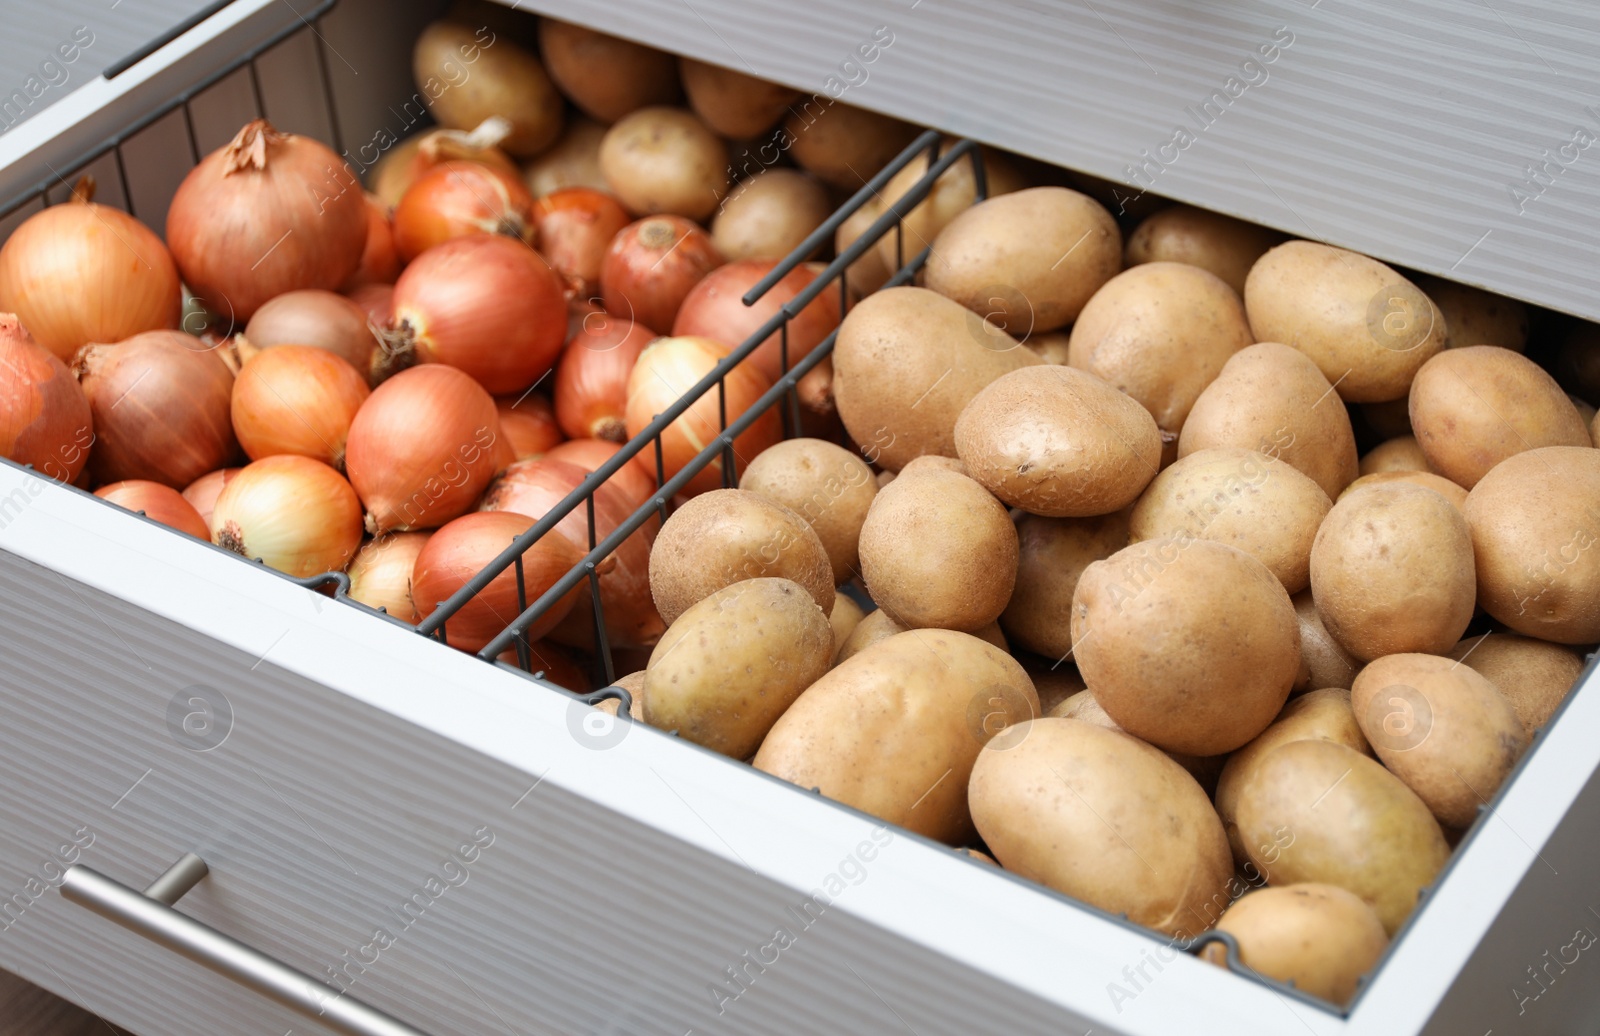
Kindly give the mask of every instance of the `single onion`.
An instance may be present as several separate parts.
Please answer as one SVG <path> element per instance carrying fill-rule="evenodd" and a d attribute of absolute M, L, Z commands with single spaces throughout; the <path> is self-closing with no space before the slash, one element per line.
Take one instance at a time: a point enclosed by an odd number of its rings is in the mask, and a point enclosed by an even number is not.
<path fill-rule="evenodd" d="M 643 351 L 629 379 L 625 419 L 628 437 L 633 438 L 710 372 L 731 350 L 709 338 L 684 336 L 659 339 Z M 724 375 L 725 399 L 719 403 L 719 391 L 714 385 L 660 433 L 665 478 L 673 478 L 699 453 L 723 433 L 719 415 L 724 410 L 729 425 L 745 413 L 773 384 L 760 371 L 741 363 Z M 760 453 L 783 438 L 778 408 L 770 407 L 733 444 L 736 474 Z M 687 497 L 722 487 L 723 454 L 719 451 L 709 464 L 693 477 L 683 491 Z"/>
<path fill-rule="evenodd" d="M 283 453 L 309 457 L 342 471 L 350 424 L 370 392 L 364 378 L 352 366 L 331 352 L 310 346 L 286 345 L 262 351 L 244 364 L 234 384 L 231 399 L 232 422 L 240 445 L 253 461 Z"/>
<path fill-rule="evenodd" d="M 437 531 L 419 553 L 412 577 L 412 594 L 419 616 L 428 617 L 533 525 L 535 519 L 510 511 L 477 512 L 459 517 Z M 519 617 L 517 565 L 509 565 L 482 590 L 471 598 L 444 625 L 449 645 L 465 651 L 479 651 Z M 532 604 L 582 560 L 583 554 L 565 537 L 552 530 L 523 552 L 521 568 L 525 604 Z M 530 640 L 540 639 L 566 616 L 581 595 L 578 586 L 565 595 L 526 632 Z"/>
<path fill-rule="evenodd" d="M 414 363 L 440 363 L 462 369 L 492 394 L 521 393 L 550 369 L 560 352 L 567 320 L 567 307 L 560 279 L 539 254 L 519 241 L 497 235 L 479 234 L 450 241 L 428 250 L 409 265 L 396 283 L 388 353 L 384 358 L 390 369 L 402 369 Z"/>
<path fill-rule="evenodd" d="M 368 191 L 365 195 L 368 229 L 362 256 L 355 272 L 341 287 L 342 291 L 349 292 L 368 284 L 392 284 L 399 274 L 402 264 L 395 240 L 391 207 L 375 194 Z"/>
<path fill-rule="evenodd" d="M 312 138 L 277 132 L 264 119 L 246 123 L 232 142 L 208 155 L 183 179 L 168 209 L 166 238 L 185 284 L 224 322 L 245 323 L 265 301 L 289 291 L 305 288 L 336 289 L 350 278 L 362 260 L 369 219 L 363 191 L 338 154 Z"/>
<path fill-rule="evenodd" d="M 540 251 L 563 276 L 586 298 L 598 292 L 601 266 L 610 243 L 631 221 L 629 214 L 613 196 L 603 191 L 585 187 L 569 187 L 543 196 L 534 203 L 532 214 Z"/>
<path fill-rule="evenodd" d="M 249 346 L 260 350 L 288 344 L 317 347 L 337 355 L 368 378 L 381 341 L 373 328 L 386 325 L 373 322 L 360 303 L 335 293 L 319 289 L 306 289 L 284 293 L 263 304 L 246 326 L 243 335 Z M 248 360 L 251 349 L 243 348 L 244 358 Z"/>
<path fill-rule="evenodd" d="M 143 480 L 126 480 L 103 486 L 94 494 L 129 511 L 145 513 L 146 517 L 209 543 L 211 536 L 208 525 L 192 504 L 175 489 L 159 483 Z"/>
<path fill-rule="evenodd" d="M 375 389 L 356 414 L 347 438 L 345 464 L 349 478 L 367 511 L 365 527 L 373 536 L 394 530 L 435 528 L 470 510 L 495 472 L 500 427 L 494 399 L 466 374 L 444 365 L 428 365 L 401 372 Z"/>
<path fill-rule="evenodd" d="M 647 527 L 639 528 L 597 566 L 608 641 L 619 648 L 652 646 L 666 629 L 650 593 L 648 566 L 653 535 Z M 491 484 L 478 508 L 482 511 L 511 511 L 538 520 L 576 491 L 589 473 L 576 465 L 546 458 L 516 463 Z M 603 483 L 594 492 L 594 544 L 600 543 L 630 517 L 636 506 L 623 491 Z M 572 612 L 549 636 L 559 642 L 590 649 L 594 646 L 592 609 L 586 583 Z M 580 504 L 560 521 L 555 529 L 585 555 L 591 550 L 588 504 Z"/>
<path fill-rule="evenodd" d="M 89 466 L 96 484 L 132 479 L 148 479 L 177 489 L 224 465 L 236 455 L 237 446 L 229 414 L 233 376 L 221 354 L 193 337 L 178 331 L 150 331 L 114 345 L 88 345 L 76 355 L 72 367 L 91 408 L 95 440 Z"/>
<path fill-rule="evenodd" d="M 696 283 L 725 262 L 706 232 L 690 220 L 676 215 L 655 215 L 629 225 L 616 235 L 605 254 L 599 276 L 604 309 L 663 334 L 671 328 L 683 300 Z"/>
<path fill-rule="evenodd" d="M 362 542 L 362 517 L 360 501 L 352 487 L 338 472 L 318 461 L 296 455 L 279 455 L 252 462 L 229 481 L 217 499 L 211 522 L 213 543 L 298 578 L 344 569 Z"/>
<path fill-rule="evenodd" d="M 347 298 L 362 309 L 370 326 L 374 328 L 387 328 L 393 320 L 393 306 L 394 288 L 392 284 L 369 284 L 353 289 L 347 293 Z"/>
<path fill-rule="evenodd" d="M 622 490 L 636 508 L 651 498 L 657 487 L 653 465 L 653 450 L 647 450 L 623 465 L 604 484 Z M 622 448 L 620 444 L 596 439 L 573 439 L 553 447 L 543 455 L 546 459 L 570 463 L 589 473 L 596 471 Z"/>
<path fill-rule="evenodd" d="M 531 216 L 534 201 L 518 175 L 471 162 L 448 162 L 428 172 L 413 184 L 396 208 L 393 221 L 396 244 L 402 259 L 408 262 L 431 247 L 454 239 L 480 233 L 500 234 L 532 244 L 534 228 Z"/>
<path fill-rule="evenodd" d="M 508 120 L 494 115 L 469 132 L 449 129 L 434 129 L 414 135 L 394 147 L 380 160 L 373 174 L 374 193 L 391 208 L 398 205 L 402 197 L 416 180 L 440 164 L 452 161 L 469 161 L 514 174 L 518 172 L 517 166 L 497 145 L 509 135 L 512 126 Z"/>
<path fill-rule="evenodd" d="M 216 500 L 226 485 L 243 468 L 224 468 L 210 472 L 191 483 L 182 491 L 182 495 L 195 509 L 209 529 L 210 522 Z"/>
<path fill-rule="evenodd" d="M 585 694 L 595 689 L 594 681 L 579 660 L 573 657 L 570 649 L 546 639 L 530 643 L 529 648 L 531 672 L 549 682 L 573 692 Z M 519 665 L 516 649 L 512 648 L 501 654 L 498 659 L 514 666 Z M 569 621 L 578 612 L 576 606 L 565 621 Z"/>
<path fill-rule="evenodd" d="M 502 429 L 511 448 L 513 461 L 537 458 L 566 438 L 558 426 L 552 403 L 540 392 L 529 392 L 520 397 L 503 397 L 495 399 Z"/>
<path fill-rule="evenodd" d="M 83 179 L 70 202 L 46 208 L 23 221 L 0 249 L 0 311 L 13 312 L 41 346 L 66 362 L 86 343 L 119 341 L 144 331 L 177 328 L 182 307 L 178 273 L 171 254 L 158 236 L 133 217 L 117 209 L 92 203 L 92 179 Z"/>
<path fill-rule="evenodd" d="M 612 317 L 602 312 L 592 315 L 582 323 L 566 345 L 556 371 L 553 393 L 557 402 L 556 415 L 563 432 L 574 438 L 596 438 L 620 443 L 626 440 L 624 420 L 628 378 L 640 354 L 656 337 L 653 332 L 634 322 Z"/>
<path fill-rule="evenodd" d="M 383 609 L 391 616 L 407 623 L 416 623 L 419 617 L 412 599 L 411 582 L 416 558 L 433 533 L 429 531 L 391 533 L 369 541 L 361 547 L 347 569 L 350 585 L 347 596 L 374 609 Z"/>
<path fill-rule="evenodd" d="M 0 406 L 0 453 L 17 464 L 30 465 L 41 474 L 64 483 L 73 483 L 85 466 L 94 437 L 90 406 L 81 388 L 61 360 L 33 340 L 14 314 L 0 313 Z"/>

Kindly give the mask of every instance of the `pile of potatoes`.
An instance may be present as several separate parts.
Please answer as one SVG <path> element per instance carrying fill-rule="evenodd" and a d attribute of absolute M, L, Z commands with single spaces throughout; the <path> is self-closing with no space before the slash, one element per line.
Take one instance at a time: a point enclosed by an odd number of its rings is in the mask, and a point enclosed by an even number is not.
<path fill-rule="evenodd" d="M 1129 235 L 1092 196 L 1062 185 L 1025 186 L 995 164 L 998 195 L 977 204 L 959 165 L 907 223 L 907 246 L 932 245 L 917 285 L 870 291 L 844 317 L 834 352 L 834 393 L 847 444 L 793 438 L 750 458 L 739 487 L 693 496 L 663 523 L 650 560 L 650 588 L 668 629 L 643 669 L 617 681 L 634 695 L 634 717 L 1181 941 L 1215 928 L 1233 934 L 1249 969 L 1344 1005 L 1577 679 L 1600 634 L 1600 464 L 1591 409 L 1530 357 L 1530 314 L 1521 304 L 1179 205 L 1150 214 Z M 1567 384 L 1594 392 L 1593 336 L 1534 343 Z"/>

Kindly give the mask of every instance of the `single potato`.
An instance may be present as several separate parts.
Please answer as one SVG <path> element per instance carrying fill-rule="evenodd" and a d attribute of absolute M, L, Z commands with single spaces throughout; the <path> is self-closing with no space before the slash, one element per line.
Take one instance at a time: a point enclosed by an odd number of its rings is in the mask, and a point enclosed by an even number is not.
<path fill-rule="evenodd" d="M 904 633 L 869 647 L 821 677 L 778 719 L 754 758 L 755 767 L 922 835 L 954 846 L 970 842 L 976 834 L 968 804 L 968 779 L 981 748 L 997 735 L 1011 744 L 1017 735 L 1002 733 L 1009 727 L 1039 715 L 1037 694 L 1022 667 L 1002 651 L 972 636 L 945 630 L 918 630 Z"/>
<path fill-rule="evenodd" d="M 866 614 L 836 650 L 835 664 L 842 663 L 872 645 L 901 633 L 907 632 L 908 628 L 895 621 L 887 612 L 880 608 Z M 1008 644 L 997 623 L 992 623 L 971 634 L 1003 651 L 1009 652 Z"/>
<path fill-rule="evenodd" d="M 535 199 L 567 187 L 585 187 L 605 191 L 610 190 L 600 167 L 599 152 L 608 128 L 584 117 L 573 117 L 560 140 L 524 166 L 524 182 Z"/>
<path fill-rule="evenodd" d="M 1236 937 L 1240 962 L 1254 973 L 1293 985 L 1299 990 L 1343 1007 L 1354 997 L 1361 978 L 1372 970 L 1390 942 L 1383 925 L 1371 906 L 1355 894 L 1337 886 L 1310 882 L 1257 890 L 1238 899 L 1224 914 L 1215 927 Z M 1203 948 L 1200 958 L 1226 968 L 1225 949 L 1217 942 Z"/>
<path fill-rule="evenodd" d="M 1129 237 L 1125 251 L 1126 264 L 1130 267 L 1151 262 L 1185 263 L 1206 270 L 1219 278 L 1242 296 L 1249 270 L 1262 255 L 1286 239 L 1282 233 L 1211 211 L 1186 205 L 1175 205 L 1159 211 L 1143 220 Z"/>
<path fill-rule="evenodd" d="M 830 613 L 829 619 L 833 634 L 833 657 L 836 657 L 843 646 L 858 627 L 864 616 L 863 610 L 851 597 L 844 593 L 836 593 L 834 605 Z"/>
<path fill-rule="evenodd" d="M 729 185 L 726 152 L 721 140 L 696 115 L 683 109 L 657 106 L 635 110 L 608 129 L 600 148 L 599 162 L 608 187 L 633 214 L 644 215 L 668 213 L 703 222 L 715 212 Z"/>
<path fill-rule="evenodd" d="M 1089 564 L 1108 558 L 1129 544 L 1129 512 L 1125 510 L 1091 518 L 1053 518 L 1021 513 L 1015 521 L 1019 544 L 1019 563 L 1015 588 L 998 622 L 1010 640 L 1020 647 L 1055 661 L 1070 657 L 1072 650 L 1071 628 L 1072 600 L 1079 579 Z"/>
<path fill-rule="evenodd" d="M 973 205 L 977 199 L 973 171 L 973 160 L 970 154 L 956 162 L 941 174 L 924 200 L 907 212 L 901 221 L 902 233 L 889 232 L 876 245 L 886 268 L 894 271 L 932 245 L 939 234 L 955 217 Z M 1028 184 L 1012 162 L 994 149 L 979 148 L 989 200 L 1024 189 Z M 930 168 L 927 155 L 920 155 L 888 181 L 880 195 L 886 210 L 907 194 Z M 948 137 L 940 145 L 939 154 L 946 154 L 957 140 Z"/>
<path fill-rule="evenodd" d="M 1292 599 L 1300 629 L 1302 667 L 1294 688 L 1295 692 L 1326 688 L 1348 688 L 1364 664 L 1350 655 L 1326 629 L 1316 609 L 1312 594 L 1307 590 L 1294 595 Z"/>
<path fill-rule="evenodd" d="M 1445 497 L 1459 511 L 1463 509 L 1469 492 L 1450 480 L 1427 471 L 1417 470 L 1395 470 L 1378 472 L 1360 477 L 1341 492 L 1340 500 L 1365 487 L 1401 483 L 1414 485 L 1431 490 Z"/>
<path fill-rule="evenodd" d="M 1409 434 L 1389 439 L 1370 451 L 1360 459 L 1358 472 L 1362 476 L 1379 473 L 1408 471 L 1425 472 L 1429 471 L 1425 455 L 1415 436 Z"/>
<path fill-rule="evenodd" d="M 671 105 L 682 97 L 676 60 L 672 54 L 578 25 L 547 17 L 539 21 L 539 44 L 545 67 L 563 94 L 588 116 L 609 124 L 640 108 L 653 105 Z"/>
<path fill-rule="evenodd" d="M 892 272 L 875 246 L 867 246 L 849 266 L 844 275 L 853 299 L 862 299 L 884 286 Z M 870 199 L 841 223 L 835 233 L 835 252 L 842 257 L 882 215 L 882 204 L 875 198 Z"/>
<path fill-rule="evenodd" d="M 615 679 L 612 685 L 628 691 L 631 699 L 629 715 L 634 721 L 645 722 L 643 702 L 645 671 L 639 670 Z M 620 707 L 620 699 L 604 699 L 593 707 L 597 710 L 617 717 Z"/>
<path fill-rule="evenodd" d="M 1529 313 L 1523 302 L 1430 275 L 1420 273 L 1411 276 L 1414 282 L 1438 307 L 1445 319 L 1447 333 L 1445 349 L 1479 345 L 1499 346 L 1520 354 L 1526 351 L 1529 328 Z"/>
<path fill-rule="evenodd" d="M 817 439 L 800 438 L 787 440 L 766 449 L 749 463 L 740 481 L 740 489 L 771 499 L 800 515 L 816 533 L 827 552 L 836 586 L 847 582 L 859 568 L 858 544 L 861 527 L 878 490 L 870 468 L 859 456 L 832 443 Z"/>
<path fill-rule="evenodd" d="M 787 169 L 769 169 L 735 185 L 727 197 L 722 200 L 711 225 L 712 243 L 729 260 L 781 260 L 794 250 L 831 215 L 833 207 L 822 184 L 805 173 Z"/>
<path fill-rule="evenodd" d="M 1452 659 L 1465 663 L 1492 683 L 1511 704 L 1529 737 L 1546 724 L 1574 686 L 1584 668 L 1584 656 L 1568 647 L 1517 634 L 1490 633 L 1462 640 L 1446 654 Z"/>
<path fill-rule="evenodd" d="M 1057 702 L 1044 712 L 1046 717 L 1079 720 L 1110 730 L 1126 733 L 1102 708 L 1091 691 L 1084 688 Z M 1163 753 L 1184 768 L 1201 786 L 1208 796 L 1212 794 L 1227 756 L 1203 757 L 1170 752 Z"/>
<path fill-rule="evenodd" d="M 679 57 L 680 77 L 690 105 L 698 116 L 713 130 L 724 137 L 735 140 L 745 140 L 761 136 L 789 111 L 789 106 L 804 96 L 800 91 L 730 69 L 686 57 Z"/>
<path fill-rule="evenodd" d="M 491 116 L 499 115 L 511 123 L 511 134 L 498 145 L 504 152 L 519 158 L 530 158 L 544 151 L 562 135 L 565 101 L 536 55 L 509 39 L 491 39 L 491 45 L 483 45 L 473 26 L 442 19 L 424 28 L 415 45 L 413 60 L 414 79 L 418 84 L 431 83 L 443 86 L 439 92 L 427 91 L 429 111 L 442 127 L 470 132 Z M 476 51 L 471 72 L 458 84 L 440 83 L 440 69 L 462 71 L 458 57 Z M 514 110 L 507 110 L 509 101 L 515 99 Z"/>
<path fill-rule="evenodd" d="M 832 101 L 823 109 L 812 99 L 794 107 L 783 125 L 779 143 L 788 145 L 788 152 L 797 164 L 830 186 L 851 192 L 859 190 L 868 180 L 897 156 L 918 134 L 918 128 L 906 122 L 865 109 Z"/>

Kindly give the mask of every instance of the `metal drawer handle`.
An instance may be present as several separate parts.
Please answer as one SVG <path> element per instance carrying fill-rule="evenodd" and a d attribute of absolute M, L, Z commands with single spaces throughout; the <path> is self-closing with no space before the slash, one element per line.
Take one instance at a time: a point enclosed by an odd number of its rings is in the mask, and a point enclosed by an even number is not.
<path fill-rule="evenodd" d="M 351 997 L 173 909 L 173 904 L 209 873 L 204 860 L 188 852 L 142 893 L 79 864 L 67 869 L 59 891 L 68 901 L 81 905 L 146 938 L 346 1036 L 424 1036 L 428 1035 Z"/>

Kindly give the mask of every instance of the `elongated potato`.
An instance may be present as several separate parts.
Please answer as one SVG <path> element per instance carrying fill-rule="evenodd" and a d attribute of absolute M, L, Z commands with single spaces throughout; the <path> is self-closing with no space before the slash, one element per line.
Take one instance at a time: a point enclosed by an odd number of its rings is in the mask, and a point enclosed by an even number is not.
<path fill-rule="evenodd" d="M 1007 870 L 1169 935 L 1190 936 L 1209 927 L 1208 905 L 1226 900 L 1232 868 L 1222 827 L 1198 783 L 1169 757 L 1132 737 L 1076 719 L 1037 719 L 989 744 L 971 772 L 971 813 L 984 842 Z"/>
<path fill-rule="evenodd" d="M 1364 664 L 1350 655 L 1328 631 L 1316 609 L 1313 595 L 1307 590 L 1294 595 L 1292 599 L 1300 629 L 1302 667 L 1294 688 L 1295 692 L 1325 688 L 1348 688 Z"/>
<path fill-rule="evenodd" d="M 1128 266 L 1164 261 L 1191 264 L 1213 273 L 1242 296 L 1249 270 L 1262 255 L 1285 239 L 1283 233 L 1210 211 L 1186 205 L 1175 205 L 1157 212 L 1142 221 L 1128 239 L 1124 255 Z"/>
<path fill-rule="evenodd" d="M 1072 648 L 1071 629 L 1072 601 L 1079 578 L 1090 563 L 1106 559 L 1129 544 L 1129 515 L 1126 510 L 1092 518 L 1052 518 L 1023 514 L 1016 521 L 1020 552 L 1016 586 L 998 622 L 1009 638 L 1019 646 L 1057 662 L 1070 656 Z"/>
<path fill-rule="evenodd" d="M 1346 889 L 1327 884 L 1303 883 L 1257 890 L 1242 897 L 1225 912 L 1216 929 L 1233 935 L 1239 944 L 1239 961 L 1251 971 L 1282 982 L 1291 982 L 1301 991 L 1344 1007 L 1353 998 L 1361 978 L 1377 964 L 1389 941 L 1382 923 L 1370 905 Z M 1222 944 L 1211 943 L 1200 952 L 1201 959 L 1227 967 Z"/>
<path fill-rule="evenodd" d="M 1517 634 L 1491 633 L 1462 640 L 1446 654 L 1452 659 L 1465 663 L 1491 682 L 1511 704 L 1530 738 L 1535 730 L 1545 725 L 1574 686 L 1584 667 L 1584 657 L 1569 647 Z"/>
<path fill-rule="evenodd" d="M 1099 704 L 1092 692 L 1085 688 L 1076 691 L 1045 710 L 1045 717 L 1079 720 L 1110 730 L 1127 733 Z M 1191 775 L 1208 795 L 1212 793 L 1227 756 L 1204 757 L 1170 752 L 1163 752 Z M 1037 676 L 1034 683 L 1039 686 Z M 1041 694 L 1041 705 L 1045 701 Z"/>
<path fill-rule="evenodd" d="M 1344 745 L 1322 739 L 1304 739 L 1282 744 L 1264 755 L 1240 790 L 1237 807 L 1238 833 L 1250 859 L 1274 886 L 1318 881 L 1347 889 L 1371 905 L 1391 937 L 1414 909 L 1421 889 L 1433 882 L 1451 852 L 1443 833 L 1427 806 L 1402 781 L 1377 762 Z"/>
<path fill-rule="evenodd" d="M 835 664 L 841 663 L 871 646 L 901 633 L 907 632 L 908 628 L 896 622 L 882 607 L 864 615 L 836 650 Z M 992 623 L 971 634 L 1003 651 L 1010 651 L 998 623 Z"/>
<path fill-rule="evenodd" d="M 1007 728 L 1038 715 L 1037 694 L 1022 667 L 1002 651 L 969 635 L 943 630 L 916 630 L 895 636 L 857 654 L 813 683 L 775 724 L 755 756 L 754 767 L 806 788 L 819 787 L 823 795 L 952 846 L 970 841 L 975 833 L 967 799 L 968 778 L 981 748 Z"/>

